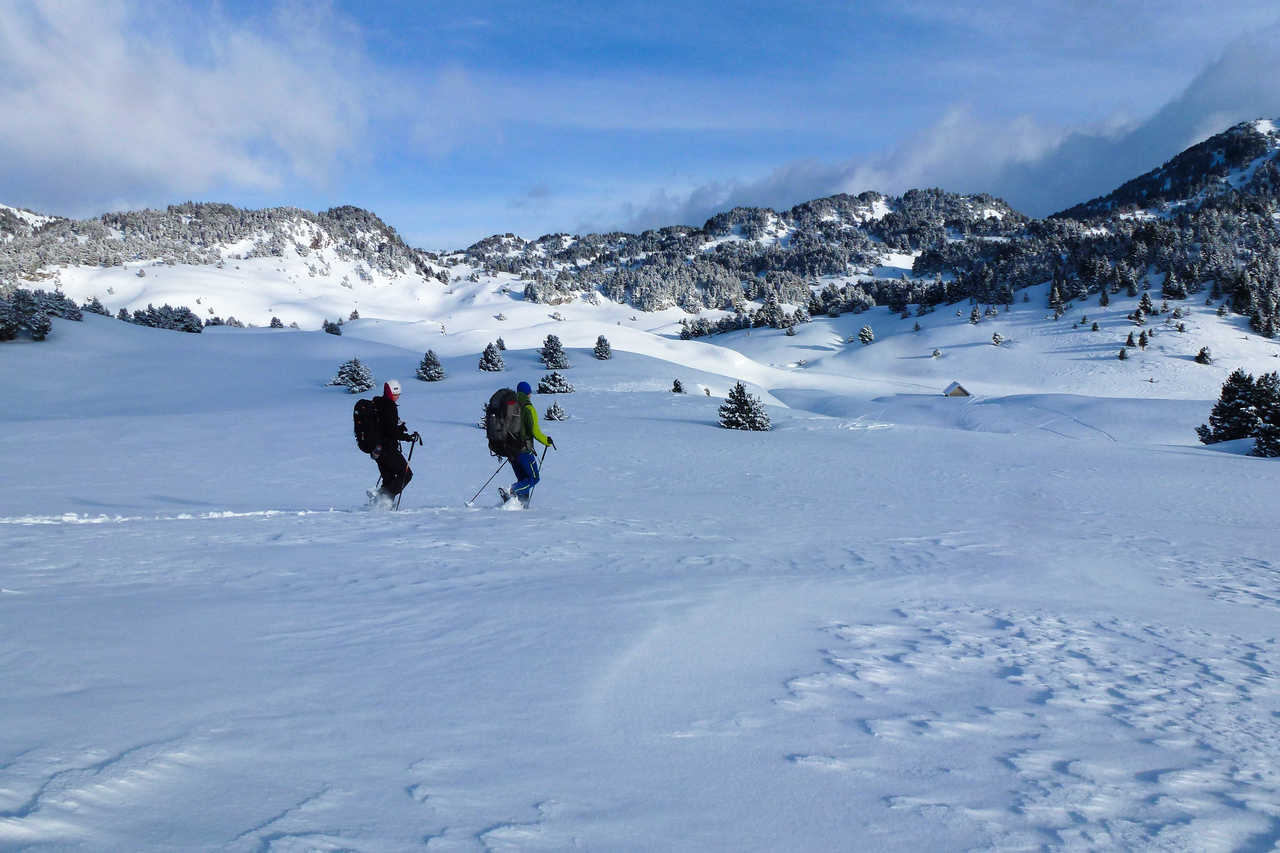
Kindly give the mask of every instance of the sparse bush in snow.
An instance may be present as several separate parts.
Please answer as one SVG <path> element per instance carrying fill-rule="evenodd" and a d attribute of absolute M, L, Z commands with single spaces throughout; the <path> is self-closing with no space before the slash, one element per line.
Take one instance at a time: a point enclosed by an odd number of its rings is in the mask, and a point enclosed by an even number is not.
<path fill-rule="evenodd" d="M 992 334 L 992 344 L 998 347 L 1003 343 L 1004 339 L 998 332 Z"/>
<path fill-rule="evenodd" d="M 681 394 L 685 393 L 683 385 L 681 381 L 678 378 L 673 381 L 672 393 Z"/>
<path fill-rule="evenodd" d="M 567 420 L 567 414 L 558 402 L 553 402 L 551 406 L 547 408 L 545 415 L 545 419 L 549 421 L 562 421 Z"/>
<path fill-rule="evenodd" d="M 341 336 L 342 332 L 340 325 L 337 323 L 326 320 L 322 322 L 322 330 L 327 333 L 335 335 Z"/>
<path fill-rule="evenodd" d="M 1198 363 L 1206 365 L 1213 363 L 1210 348 L 1206 346 L 1200 349 L 1194 360 Z"/>
<path fill-rule="evenodd" d="M 734 385 L 725 401 L 719 409 L 720 423 L 723 428 L 753 431 L 766 431 L 771 429 L 771 422 L 760 400 L 747 392 L 742 382 L 739 381 Z"/>
<path fill-rule="evenodd" d="M 868 345 L 875 340 L 874 332 L 869 325 L 865 325 L 859 330 L 858 339 L 863 345 Z"/>

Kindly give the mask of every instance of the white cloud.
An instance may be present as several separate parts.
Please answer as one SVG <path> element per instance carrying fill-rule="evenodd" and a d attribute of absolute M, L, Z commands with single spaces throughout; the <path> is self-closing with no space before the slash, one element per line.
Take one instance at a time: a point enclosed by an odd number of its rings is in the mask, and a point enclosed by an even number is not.
<path fill-rule="evenodd" d="M 870 189 L 895 195 L 913 187 L 938 187 L 957 192 L 986 192 L 1003 198 L 1025 213 L 1043 216 L 1106 193 L 1130 179 L 1151 170 L 1189 146 L 1244 120 L 1280 117 L 1280 26 L 1273 26 L 1235 41 L 1176 97 L 1142 122 L 1110 122 L 1076 130 L 1048 125 L 1027 116 L 1004 121 L 983 120 L 970 107 L 954 106 L 942 118 L 881 155 L 834 163 L 803 161 L 789 163 L 756 180 L 708 182 L 685 191 L 654 189 L 644 204 L 623 204 L 583 225 L 584 230 L 640 229 L 675 223 L 699 225 L 714 213 L 736 205 L 784 208 L 809 199 L 841 192 L 856 193 Z"/>
<path fill-rule="evenodd" d="M 0 17 L 0 110 L 8 119 L 0 144 L 0 190 L 10 197 L 38 197 L 53 207 L 115 197 L 196 193 L 220 185 L 270 190 L 295 178 L 322 183 L 341 160 L 354 154 L 370 121 L 367 94 L 371 75 L 358 47 L 338 43 L 335 28 L 299 22 L 326 19 L 325 9 L 312 7 L 303 15 L 281 13 L 268 21 L 234 24 L 213 15 L 174 15 L 185 23 L 183 32 L 153 29 L 142 7 L 126 0 L 17 0 Z"/>

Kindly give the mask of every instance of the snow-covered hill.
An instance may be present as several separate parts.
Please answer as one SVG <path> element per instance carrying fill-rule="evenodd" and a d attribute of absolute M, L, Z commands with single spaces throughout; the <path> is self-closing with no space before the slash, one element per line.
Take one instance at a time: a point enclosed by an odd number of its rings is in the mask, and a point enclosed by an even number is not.
<path fill-rule="evenodd" d="M 804 323 L 794 336 L 766 328 L 683 342 L 672 335 L 678 308 L 659 316 L 582 301 L 550 308 L 482 288 L 454 293 L 446 323 L 351 320 L 340 337 L 312 331 L 212 328 L 200 336 L 140 327 L 89 314 L 81 324 L 57 320 L 48 343 L 6 343 L 0 378 L 9 399 L 0 428 L 0 650 L 0 848 L 79 850 L 567 850 L 1268 849 L 1280 830 L 1280 649 L 1276 463 L 1194 440 L 1226 371 L 1277 365 L 1275 344 L 1198 305 L 1180 335 L 1155 316 L 1152 346 L 1115 359 L 1132 306 L 1122 294 L 1105 309 L 1078 303 L 1055 321 L 1041 290 L 973 326 L 966 304 L 905 320 L 883 308 Z M 568 345 L 575 393 L 558 397 L 570 420 L 543 425 L 557 440 L 529 512 L 501 511 L 490 486 L 473 508 L 464 504 L 495 470 L 474 421 L 493 387 L 540 376 L 535 347 L 552 331 Z M 350 439 L 351 395 L 322 383 L 351 355 L 406 383 L 401 415 L 425 437 L 400 514 L 363 510 L 376 470 Z M 737 378 L 770 403 L 775 431 L 745 434 L 716 427 L 717 405 Z M 505 374 L 479 372 L 476 348 L 499 334 L 507 341 Z M 426 347 L 441 353 L 446 380 L 418 383 L 411 375 Z M 604 333 L 615 357 L 595 360 L 589 347 Z M 874 344 L 845 343 L 864 324 L 875 328 Z M 1205 367 L 1189 357 L 1208 343 L 1219 360 Z M 940 396 L 957 379 L 976 396 Z"/>
<path fill-rule="evenodd" d="M 264 325 L 272 315 L 303 329 L 211 326 L 196 335 L 139 326 L 86 312 L 81 323 L 57 318 L 47 340 L 0 343 L 0 750 L 0 850 L 693 850 L 1272 850 L 1280 839 L 1280 544 L 1278 460 L 1250 457 L 1248 439 L 1203 446 L 1195 436 L 1232 369 L 1260 374 L 1280 368 L 1280 343 L 1254 331 L 1271 315 L 1266 190 L 1255 182 L 1226 200 L 1154 220 L 1027 221 L 989 199 L 935 193 L 820 199 L 800 214 L 739 209 L 701 229 L 522 241 L 510 235 L 453 255 L 413 251 L 363 210 L 248 212 L 199 204 L 84 223 L 48 222 L 9 242 L 27 283 L 125 308 L 165 302 Z M 512 475 L 489 455 L 476 420 L 493 389 L 544 375 L 536 352 L 550 333 L 567 346 L 573 394 L 534 396 L 540 413 L 557 401 L 569 419 L 542 424 L 556 441 L 528 511 L 507 511 L 494 494 Z M 363 498 L 378 474 L 351 438 L 352 395 L 325 382 L 352 356 L 405 385 L 400 414 L 422 437 L 400 513 L 369 510 Z M 768 405 L 772 432 L 720 429 L 717 408 L 738 380 Z M 755 319 L 797 321 L 682 339 L 692 309 L 717 320 L 760 307 Z M 110 263 L 40 264 L 40 252 L 96 252 Z M 711 277 L 679 282 L 681 303 L 654 285 L 675 268 Z M 506 371 L 479 371 L 480 350 L 501 337 Z M 412 378 L 428 348 L 441 356 L 443 382 Z M 358 309 L 335 336 L 314 327 Z M 592 357 L 603 334 L 614 357 Z M 743 304 L 706 305 L 735 292 Z M 942 396 L 957 381 L 971 397 Z"/>

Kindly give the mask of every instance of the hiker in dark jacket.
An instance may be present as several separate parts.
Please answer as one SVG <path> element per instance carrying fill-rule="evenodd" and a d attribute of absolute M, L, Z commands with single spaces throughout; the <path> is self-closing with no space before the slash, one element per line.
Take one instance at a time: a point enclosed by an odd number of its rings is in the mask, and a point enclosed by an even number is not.
<path fill-rule="evenodd" d="M 534 488 L 540 480 L 540 468 L 534 444 L 535 440 L 547 447 L 555 447 L 554 441 L 541 431 L 536 410 L 530 400 L 531 386 L 524 380 L 517 385 L 517 400 L 522 412 L 522 431 L 524 443 L 522 449 L 508 458 L 513 471 L 519 479 L 509 491 L 498 489 L 504 502 L 512 497 L 517 498 L 523 506 L 527 506 Z"/>
<path fill-rule="evenodd" d="M 412 478 L 412 472 L 399 446 L 399 441 L 422 442 L 418 432 L 409 433 L 406 426 L 399 418 L 397 401 L 401 393 L 400 383 L 395 378 L 385 382 L 382 396 L 372 398 L 379 416 L 378 421 L 381 431 L 377 445 L 370 455 L 376 462 L 383 481 L 376 495 L 385 500 L 392 500 L 402 491 Z"/>

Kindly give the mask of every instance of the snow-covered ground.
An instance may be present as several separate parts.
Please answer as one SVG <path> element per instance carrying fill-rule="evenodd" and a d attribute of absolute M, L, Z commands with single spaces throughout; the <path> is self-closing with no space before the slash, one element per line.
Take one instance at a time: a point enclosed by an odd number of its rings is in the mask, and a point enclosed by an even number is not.
<path fill-rule="evenodd" d="M 1279 463 L 1194 439 L 1230 369 L 1275 370 L 1277 345 L 1195 303 L 1184 334 L 1163 326 L 1147 351 L 1116 359 L 1134 300 L 1075 307 L 1059 321 L 1045 320 L 1044 293 L 971 326 L 966 304 L 903 320 L 881 309 L 806 324 L 794 338 L 767 329 L 683 342 L 669 337 L 680 312 L 649 316 L 617 305 L 530 305 L 486 285 L 441 294 L 419 323 L 354 320 L 343 334 L 218 327 L 198 336 L 147 329 L 89 315 L 82 324 L 56 321 L 49 341 L 0 347 L 0 550 L 0 850 L 1028 850 L 1061 849 L 1275 850 L 1280 843 Z M 499 511 L 493 487 L 465 506 L 496 466 L 475 423 L 492 388 L 541 375 L 533 349 L 551 332 L 570 346 L 568 422 L 543 424 L 556 441 L 529 512 Z M 363 509 L 377 471 L 350 438 L 351 395 L 322 384 L 352 354 L 405 383 L 402 416 L 425 437 L 399 514 Z M 771 403 L 772 433 L 733 432 L 715 426 L 720 398 L 739 377 Z M 449 378 L 433 385 L 412 379 L 425 348 L 440 353 Z M 477 371 L 479 349 L 502 335 L 507 373 Z M 613 343 L 612 361 L 590 357 L 597 334 Z M 874 345 L 845 344 L 865 324 L 877 333 Z M 976 396 L 942 398 L 954 379 Z M 1190 360 L 1207 344 L 1215 365 Z"/>

